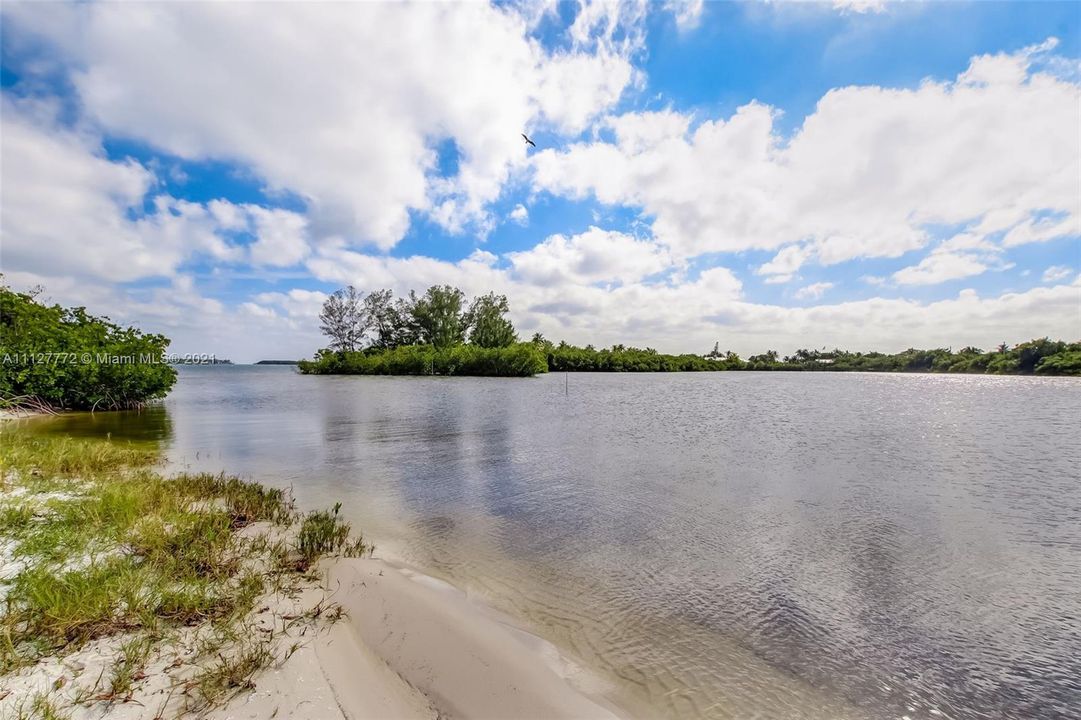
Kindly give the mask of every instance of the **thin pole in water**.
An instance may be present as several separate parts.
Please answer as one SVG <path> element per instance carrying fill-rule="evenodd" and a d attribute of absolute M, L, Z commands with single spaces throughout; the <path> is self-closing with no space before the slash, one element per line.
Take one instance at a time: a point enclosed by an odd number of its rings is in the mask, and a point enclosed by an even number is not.
<path fill-rule="evenodd" d="M 565 395 L 569 397 L 569 372 L 565 372 Z"/>

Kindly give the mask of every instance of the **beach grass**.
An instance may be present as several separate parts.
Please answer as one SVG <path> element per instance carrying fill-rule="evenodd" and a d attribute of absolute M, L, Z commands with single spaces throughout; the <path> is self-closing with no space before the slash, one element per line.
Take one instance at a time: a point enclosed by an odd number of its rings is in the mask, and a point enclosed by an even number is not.
<path fill-rule="evenodd" d="M 0 577 L 0 675 L 76 652 L 88 643 L 109 638 L 123 638 L 110 668 L 83 700 L 90 703 L 130 698 L 151 652 L 180 630 L 200 630 L 202 662 L 187 689 L 206 708 L 251 685 L 251 677 L 274 660 L 273 637 L 253 635 L 250 618 L 260 598 L 299 583 L 319 557 L 329 554 L 361 555 L 368 547 L 339 516 L 339 508 L 300 515 L 286 492 L 221 474 L 186 474 L 166 478 L 158 469 L 159 455 L 153 448 L 112 440 L 53 436 L 4 427 L 0 439 L 0 543 L 4 571 Z M 49 697 L 32 709 L 41 716 L 53 711 Z"/>

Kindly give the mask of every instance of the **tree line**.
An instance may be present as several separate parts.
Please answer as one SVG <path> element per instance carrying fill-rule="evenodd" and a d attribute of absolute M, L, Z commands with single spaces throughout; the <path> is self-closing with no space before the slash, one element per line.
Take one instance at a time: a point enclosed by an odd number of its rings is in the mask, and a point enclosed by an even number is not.
<path fill-rule="evenodd" d="M 764 370 L 853 371 L 892 372 L 921 372 L 1006 374 L 1081 375 L 1081 342 L 1054 341 L 1045 337 L 1011 346 L 1004 342 L 995 348 L 987 351 L 969 345 L 954 352 L 952 348 L 922 349 L 910 348 L 898 353 L 890 354 L 878 352 L 855 352 L 839 349 L 827 350 L 801 349 L 783 358 L 775 351 L 749 357 L 746 362 L 747 369 Z M 718 347 L 711 354 L 719 356 Z"/>
<path fill-rule="evenodd" d="M 775 349 L 743 358 L 731 351 L 721 352 L 718 344 L 706 355 L 665 355 L 651 348 L 644 349 L 615 345 L 610 348 L 578 347 L 564 343 L 554 344 L 537 334 L 532 341 L 543 348 L 551 371 L 633 372 L 638 371 L 730 371 L 919 372 L 1001 374 L 1081 375 L 1081 343 L 1070 343 L 1042 338 L 1012 346 L 1004 343 L 992 350 L 986 351 L 970 346 L 955 352 L 951 349 L 908 349 L 899 353 L 853 352 L 839 349 L 825 350 L 801 349 L 783 358 Z"/>
<path fill-rule="evenodd" d="M 510 319 L 507 297 L 490 292 L 467 303 L 465 294 L 456 287 L 445 285 L 431 287 L 420 296 L 411 291 L 407 297 L 395 298 L 391 290 L 378 290 L 365 294 L 350 286 L 337 291 L 325 301 L 320 317 L 321 330 L 331 339 L 330 348 L 320 352 L 314 361 L 300 361 L 302 373 L 530 375 L 547 371 L 646 372 L 751 370 L 768 371 L 850 371 L 1081 375 L 1081 343 L 1069 343 L 1042 338 L 1011 347 L 1004 344 L 989 352 L 977 348 L 917 350 L 912 348 L 896 354 L 804 349 L 783 357 L 775 350 L 743 358 L 731 351 L 721 352 L 719 342 L 708 354 L 663 354 L 652 348 L 575 346 L 563 341 L 556 344 L 537 332 L 528 342 L 521 342 Z"/>

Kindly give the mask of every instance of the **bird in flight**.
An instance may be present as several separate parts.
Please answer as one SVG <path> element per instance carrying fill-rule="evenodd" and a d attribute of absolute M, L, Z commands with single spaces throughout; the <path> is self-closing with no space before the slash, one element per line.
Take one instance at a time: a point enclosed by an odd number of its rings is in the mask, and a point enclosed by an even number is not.
<path fill-rule="evenodd" d="M 521 135 L 527 144 L 532 146 L 536 149 L 536 144 L 526 135 L 523 132 Z"/>

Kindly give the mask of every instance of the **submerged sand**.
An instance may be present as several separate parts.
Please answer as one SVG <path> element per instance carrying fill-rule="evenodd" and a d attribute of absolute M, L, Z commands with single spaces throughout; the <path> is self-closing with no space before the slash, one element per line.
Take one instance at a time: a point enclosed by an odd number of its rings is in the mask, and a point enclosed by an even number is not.
<path fill-rule="evenodd" d="M 612 709 L 577 689 L 567 677 L 573 667 L 549 643 L 520 629 L 451 586 L 396 564 L 378 559 L 342 559 L 326 562 L 326 591 L 348 614 L 340 621 L 299 650 L 279 668 L 268 670 L 256 679 L 256 689 L 237 698 L 209 716 L 216 719 L 323 718 L 577 718 L 618 718 Z"/>

